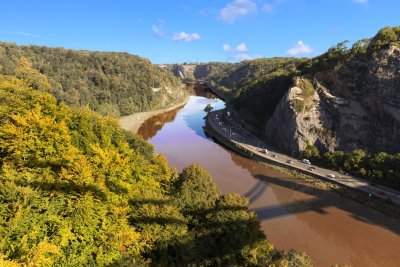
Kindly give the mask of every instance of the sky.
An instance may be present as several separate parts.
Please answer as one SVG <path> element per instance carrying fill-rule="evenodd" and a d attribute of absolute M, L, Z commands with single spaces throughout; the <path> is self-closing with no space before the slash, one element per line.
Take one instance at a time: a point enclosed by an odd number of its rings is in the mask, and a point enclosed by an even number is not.
<path fill-rule="evenodd" d="M 388 26 L 400 26 L 400 1 L 396 0 L 162 0 L 156 1 L 148 0 L 13 0 L 1 0 L 0 41 L 13 42 L 22 45 L 41 45 L 86 50 L 126 52 L 148 58 L 154 63 L 172 63 L 222 61 L 233 62 L 260 57 L 279 57 L 283 56 L 306 57 L 313 57 L 323 53 L 332 46 L 344 40 L 349 40 L 350 44 L 360 39 L 373 37 L 379 29 Z"/>

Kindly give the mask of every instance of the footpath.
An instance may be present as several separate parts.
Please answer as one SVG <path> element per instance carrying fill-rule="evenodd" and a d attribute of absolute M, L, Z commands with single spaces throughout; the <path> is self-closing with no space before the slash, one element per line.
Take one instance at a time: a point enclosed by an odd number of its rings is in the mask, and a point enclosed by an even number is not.
<path fill-rule="evenodd" d="M 400 192 L 380 185 L 372 185 L 367 181 L 360 178 L 349 175 L 345 175 L 336 171 L 319 167 L 311 164 L 304 163 L 303 160 L 296 159 L 290 156 L 275 151 L 261 140 L 249 132 L 246 128 L 236 121 L 235 121 L 225 109 L 209 112 L 206 118 L 206 132 L 225 146 L 242 155 L 260 162 L 264 162 L 288 169 L 293 170 L 320 179 L 335 183 L 364 193 L 368 195 L 400 206 Z"/>

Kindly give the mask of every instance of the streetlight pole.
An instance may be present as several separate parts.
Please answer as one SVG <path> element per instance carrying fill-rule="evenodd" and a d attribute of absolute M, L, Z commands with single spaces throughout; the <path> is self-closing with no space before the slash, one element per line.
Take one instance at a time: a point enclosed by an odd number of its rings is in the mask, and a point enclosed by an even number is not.
<path fill-rule="evenodd" d="M 292 151 L 292 156 L 291 156 L 293 159 L 293 155 L 295 151 L 295 150 Z"/>

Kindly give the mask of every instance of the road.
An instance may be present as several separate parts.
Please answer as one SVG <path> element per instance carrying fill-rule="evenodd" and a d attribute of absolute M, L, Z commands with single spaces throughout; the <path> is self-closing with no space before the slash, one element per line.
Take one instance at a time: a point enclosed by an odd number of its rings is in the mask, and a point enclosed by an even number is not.
<path fill-rule="evenodd" d="M 248 151 L 263 158 L 268 162 L 272 163 L 279 163 L 279 165 L 285 165 L 291 169 L 296 169 L 304 173 L 312 174 L 312 176 L 322 178 L 366 193 L 371 196 L 384 200 L 389 200 L 396 205 L 400 205 L 400 192 L 380 185 L 372 185 L 366 180 L 350 175 L 345 175 L 336 171 L 319 167 L 315 165 L 303 163 L 303 161 L 275 151 L 261 140 L 255 136 L 231 117 L 226 115 L 225 110 L 218 110 L 209 113 L 207 117 L 208 125 L 221 135 L 227 140 Z M 265 150 L 266 148 L 268 151 L 266 154 Z"/>

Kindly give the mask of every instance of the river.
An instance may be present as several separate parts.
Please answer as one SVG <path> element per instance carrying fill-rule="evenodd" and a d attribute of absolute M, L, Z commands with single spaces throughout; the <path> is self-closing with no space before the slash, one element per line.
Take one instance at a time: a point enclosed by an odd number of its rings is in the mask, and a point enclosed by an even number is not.
<path fill-rule="evenodd" d="M 202 93 L 191 97 L 184 107 L 151 118 L 140 127 L 138 133 L 153 144 L 156 152 L 166 155 L 171 166 L 181 169 L 194 163 L 198 163 L 208 170 L 223 193 L 240 193 L 250 199 L 250 209 L 255 211 L 268 238 L 278 249 L 293 249 L 305 252 L 311 256 L 316 266 L 330 266 L 336 263 L 347 264 L 353 266 L 400 266 L 400 223 L 376 211 L 341 197 L 337 193 L 317 188 L 300 181 L 294 177 L 276 171 L 239 155 L 219 145 L 206 135 L 203 130 L 205 113 L 203 110 L 208 103 L 215 109 L 220 109 L 224 107 L 224 102 L 208 93 Z"/>

